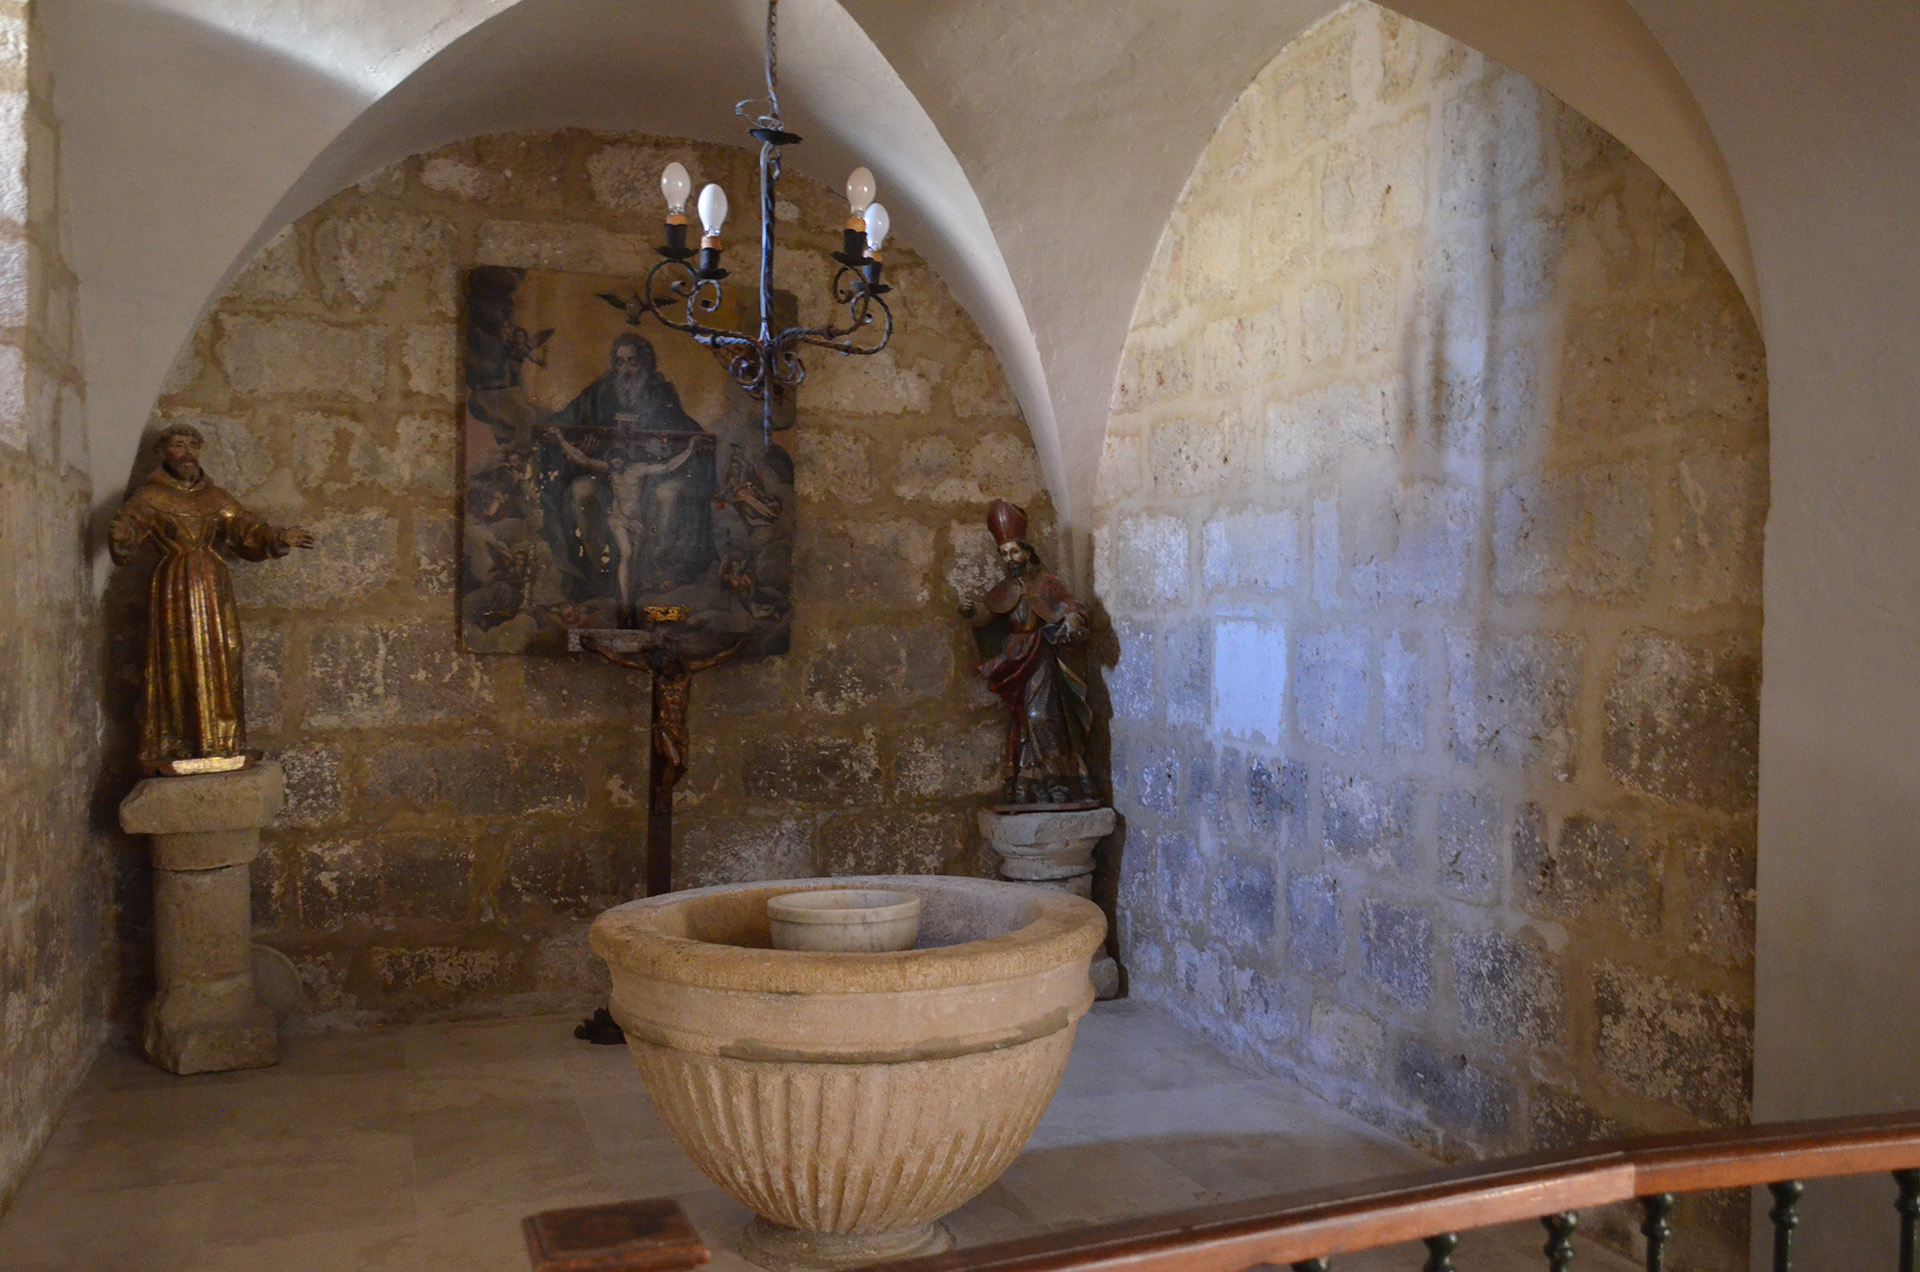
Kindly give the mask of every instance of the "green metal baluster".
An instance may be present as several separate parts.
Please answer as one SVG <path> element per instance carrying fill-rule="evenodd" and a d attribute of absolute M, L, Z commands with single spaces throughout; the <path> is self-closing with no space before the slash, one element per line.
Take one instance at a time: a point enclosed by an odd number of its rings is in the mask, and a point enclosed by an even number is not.
<path fill-rule="evenodd" d="M 1460 1239 L 1456 1233 L 1446 1233 L 1424 1239 L 1424 1243 L 1429 1252 L 1429 1257 L 1424 1266 L 1423 1272 L 1456 1272 L 1451 1259 Z"/>
<path fill-rule="evenodd" d="M 1675 1204 L 1675 1194 L 1661 1193 L 1642 1198 L 1641 1202 L 1645 1218 L 1641 1230 L 1646 1239 L 1646 1272 L 1665 1272 L 1665 1246 L 1673 1231 L 1669 1219 Z"/>
<path fill-rule="evenodd" d="M 1904 1169 L 1892 1172 L 1900 1191 L 1894 1207 L 1901 1216 L 1899 1246 L 1899 1272 L 1915 1272 L 1916 1219 L 1920 1219 L 1920 1169 Z"/>
<path fill-rule="evenodd" d="M 1578 1212 L 1568 1211 L 1541 1217 L 1541 1221 L 1549 1235 L 1544 1251 L 1549 1261 L 1550 1272 L 1567 1272 L 1574 1260 L 1572 1237 L 1579 1221 Z"/>
<path fill-rule="evenodd" d="M 1293 1272 L 1328 1272 L 1331 1260 L 1327 1257 L 1318 1257 L 1293 1262 L 1290 1266 Z"/>
<path fill-rule="evenodd" d="M 1805 1188 L 1801 1182 L 1788 1180 L 1767 1185 L 1776 1203 L 1769 1213 L 1775 1229 L 1773 1266 L 1775 1272 L 1792 1272 L 1792 1232 L 1799 1222 L 1795 1207 Z"/>

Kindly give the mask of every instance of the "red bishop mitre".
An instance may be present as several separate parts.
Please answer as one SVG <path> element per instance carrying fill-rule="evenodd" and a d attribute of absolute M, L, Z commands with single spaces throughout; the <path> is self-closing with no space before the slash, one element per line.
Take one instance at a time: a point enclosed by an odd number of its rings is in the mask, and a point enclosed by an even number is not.
<path fill-rule="evenodd" d="M 987 525 L 996 543 L 1000 545 L 1025 540 L 1027 533 L 1027 516 L 1023 509 L 1004 499 L 996 499 L 990 504 L 987 515 Z"/>

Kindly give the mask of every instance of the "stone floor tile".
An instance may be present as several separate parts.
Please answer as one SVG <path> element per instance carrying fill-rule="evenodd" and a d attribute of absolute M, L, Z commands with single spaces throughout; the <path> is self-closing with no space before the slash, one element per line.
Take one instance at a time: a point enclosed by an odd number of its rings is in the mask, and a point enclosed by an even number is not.
<path fill-rule="evenodd" d="M 0 1223 L 0 1267 L 12 1272 L 43 1268 L 72 1272 L 103 1272 L 107 1269 L 146 1272 L 193 1266 L 203 1245 L 218 1187 L 214 1184 L 179 1184 L 140 1188 L 84 1188 L 56 1185 L 35 1177 L 22 1188 Z"/>
<path fill-rule="evenodd" d="M 1139 1145 L 1206 1190 L 1206 1201 L 1231 1201 L 1285 1192 L 1302 1191 L 1415 1170 L 1429 1164 L 1404 1146 L 1358 1140 L 1330 1144 L 1324 1129 L 1316 1127 L 1303 1131 L 1175 1136 L 1143 1141 Z"/>
<path fill-rule="evenodd" d="M 85 1093 L 128 1090 L 169 1090 L 190 1087 L 226 1086 L 246 1083 L 258 1070 L 176 1076 L 142 1058 L 125 1040 L 112 1040 L 107 1043 L 89 1072 L 84 1089 Z"/>
<path fill-rule="evenodd" d="M 1205 1190 L 1150 1152 L 1127 1142 L 1108 1144 L 1032 1149 L 1022 1154 L 999 1182 L 1004 1192 L 1017 1199 L 1043 1227 L 1099 1222 L 1195 1205 L 1205 1200 Z"/>
<path fill-rule="evenodd" d="M 443 1071 L 407 1075 L 404 1099 L 405 1115 L 416 1116 L 440 1112 L 458 1113 L 463 1110 L 529 1100 L 576 1102 L 575 1089 L 565 1076 L 547 1069 L 525 1072 L 503 1071 L 502 1066 L 494 1065 L 466 1074 Z"/>
<path fill-rule="evenodd" d="M 1150 1140 L 1170 1135 L 1203 1133 L 1244 1134 L 1266 1133 L 1322 1125 L 1328 1118 L 1357 1127 L 1339 1114 L 1317 1107 L 1307 1096 L 1288 1093 L 1290 1099 L 1274 1099 L 1273 1084 L 1244 1079 L 1235 1084 L 1171 1089 L 1157 1092 L 1055 1097 L 1030 1143 L 1037 1148 L 1132 1140 Z"/>
<path fill-rule="evenodd" d="M 107 1119 L 82 1127 L 69 1139 L 57 1130 L 52 1153 L 37 1160 L 27 1186 L 42 1183 L 51 1188 L 107 1190 L 214 1182 L 224 1169 L 224 1144 L 216 1122 L 163 1129 L 139 1122 L 119 1123 Z"/>
<path fill-rule="evenodd" d="M 587 1047 L 564 1068 L 565 1079 L 582 1098 L 624 1098 L 633 1092 L 644 1089 L 630 1053 L 625 1047 L 614 1048 L 593 1046 Z"/>
<path fill-rule="evenodd" d="M 265 1272 L 282 1269 L 300 1272 L 371 1272 L 388 1269 L 424 1269 L 459 1266 L 451 1264 L 436 1265 L 421 1260 L 421 1235 L 417 1224 L 411 1222 L 371 1228 L 334 1229 L 242 1242 L 209 1243 L 202 1251 L 192 1272 Z M 515 1272 L 525 1272 L 525 1253 L 521 1251 L 521 1267 Z"/>
<path fill-rule="evenodd" d="M 950 1215 L 945 1220 L 960 1246 L 971 1246 L 1013 1239 L 1040 1231 L 1045 1227 L 1014 1190 L 1001 1180 L 990 1185 L 984 1192 Z"/>
<path fill-rule="evenodd" d="M 241 1244 L 326 1231 L 386 1228 L 415 1220 L 415 1184 L 411 1138 L 397 1133 L 347 1132 L 303 1141 L 301 1153 L 290 1153 L 277 1165 L 257 1164 L 226 1172 L 210 1213 L 209 1239 Z"/>
<path fill-rule="evenodd" d="M 409 1111 L 410 1082 L 404 1071 L 383 1069 L 374 1071 L 307 1073 L 267 1070 L 257 1082 L 236 1089 L 220 1111 L 225 1130 L 266 1142 L 313 1132 L 396 1130 Z M 166 1098 L 157 1094 L 145 1098 L 156 1101 Z"/>
<path fill-rule="evenodd" d="M 347 1033 L 283 1034 L 280 1049 L 280 1060 L 274 1071 L 285 1073 L 321 1073 L 336 1074 L 403 1070 L 406 1028 L 389 1026 Z"/>
<path fill-rule="evenodd" d="M 637 1080 L 632 1090 L 613 1096 L 594 1098 L 575 1097 L 576 1105 L 598 1152 L 617 1154 L 629 1150 L 635 1145 L 671 1135 L 670 1130 Z"/>
<path fill-rule="evenodd" d="M 599 1177 L 610 1196 L 617 1198 L 633 1198 L 680 1195 L 712 1188 L 711 1184 L 676 1141 L 669 1136 L 637 1141 L 623 1150 L 603 1151 L 598 1154 Z"/>
<path fill-rule="evenodd" d="M 1073 1059 L 1062 1082 L 1061 1094 L 1069 1096 L 1122 1094 L 1236 1083 L 1264 1077 L 1197 1043 L 1154 1008 L 1129 1000 L 1118 1000 L 1123 1010 L 1088 1014 L 1081 1022 Z"/>
<path fill-rule="evenodd" d="M 548 1015 L 516 1019 L 430 1023 L 407 1027 L 402 1043 L 406 1069 L 417 1075 L 444 1073 L 468 1074 L 502 1065 L 513 1070 L 565 1071 L 568 1050 L 591 1046 L 572 1037 L 571 1030 L 577 1022 L 571 1017 Z"/>
<path fill-rule="evenodd" d="M 603 1073 L 574 1074 L 570 1087 L 581 1117 L 599 1153 L 617 1155 L 649 1141 L 670 1137 L 671 1133 L 631 1065 Z"/>
<path fill-rule="evenodd" d="M 424 1217 L 417 1228 L 407 1262 L 370 1265 L 368 1272 L 400 1272 L 400 1268 L 429 1270 L 454 1269 L 460 1272 L 527 1272 L 529 1260 L 517 1218 L 510 1224 L 491 1221 L 477 1224 L 471 1221 Z"/>
<path fill-rule="evenodd" d="M 216 1180 L 231 1172 L 324 1154 L 343 1135 L 399 1129 L 404 1122 L 403 1080 L 394 1073 L 299 1075 L 266 1071 L 250 1084 L 184 1086 L 174 1091 L 144 1089 L 103 1092 L 70 1115 L 55 1132 L 55 1151 L 36 1164 L 36 1170 L 75 1187 L 134 1187 Z"/>
<path fill-rule="evenodd" d="M 598 1155 L 572 1101 L 566 1097 L 515 1099 L 490 1097 L 466 1106 L 414 1114 L 410 1121 L 418 1190 L 423 1213 L 444 1217 L 468 1214 L 524 1196 L 593 1191 L 599 1188 Z"/>

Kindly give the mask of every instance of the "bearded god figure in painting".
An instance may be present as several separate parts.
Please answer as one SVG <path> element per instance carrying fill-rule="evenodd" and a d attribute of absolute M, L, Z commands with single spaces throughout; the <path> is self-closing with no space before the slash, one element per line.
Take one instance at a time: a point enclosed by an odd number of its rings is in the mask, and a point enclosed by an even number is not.
<path fill-rule="evenodd" d="M 139 761 L 148 772 L 172 775 L 228 771 L 247 766 L 251 758 L 245 747 L 241 673 L 242 641 L 228 569 L 218 553 L 221 547 L 248 561 L 284 557 L 295 547 L 312 548 L 313 536 L 301 527 L 277 528 L 260 519 L 211 482 L 198 465 L 203 436 L 191 426 L 174 425 L 156 439 L 161 464 L 117 512 L 109 532 L 109 549 L 115 563 L 125 566 L 149 539 L 160 551 L 151 584 Z"/>
<path fill-rule="evenodd" d="M 784 653 L 790 643 L 794 528 L 792 456 L 763 435 L 761 406 L 742 391 L 711 352 L 690 340 L 651 341 L 636 328 L 645 317 L 634 279 L 482 265 L 468 275 L 462 598 L 463 638 L 471 653 L 565 654 L 574 631 L 645 630 L 649 611 L 680 608 L 682 634 L 702 633 L 701 651 L 731 647 L 749 634 L 740 659 Z"/>
<path fill-rule="evenodd" d="M 1023 510 L 1003 499 L 989 506 L 987 521 L 1007 576 L 978 601 L 961 604 L 960 613 L 974 628 L 984 658 L 976 668 L 1010 712 L 1004 766 L 1004 811 L 1068 810 L 1096 807 L 1099 802 L 1086 760 L 1090 716 L 1085 679 L 1062 655 L 1086 638 L 1090 624 L 1088 611 L 1045 566 L 1027 538 L 1027 517 Z"/>

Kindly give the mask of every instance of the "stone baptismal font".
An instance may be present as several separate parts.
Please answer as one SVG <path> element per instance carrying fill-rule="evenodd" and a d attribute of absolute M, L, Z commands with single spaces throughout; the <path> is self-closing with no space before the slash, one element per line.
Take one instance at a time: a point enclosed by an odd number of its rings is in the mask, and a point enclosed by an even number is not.
<path fill-rule="evenodd" d="M 997 499 L 987 517 L 1006 570 L 1001 583 L 960 610 L 980 637 L 980 673 L 1009 710 L 1002 803 L 981 814 L 982 831 L 1003 859 L 1003 880 L 906 875 L 743 883 L 649 896 L 602 913 L 590 929 L 591 947 L 612 969 L 611 1009 L 660 1116 L 703 1173 L 756 1216 L 742 1236 L 741 1253 L 774 1272 L 823 1272 L 936 1252 L 953 1244 L 940 1219 L 982 1191 L 1010 1166 L 1036 1128 L 1062 1077 L 1078 1023 L 1097 995 L 1117 989 L 1117 969 L 1103 951 L 1106 917 L 1089 899 L 1094 845 L 1114 827 L 1088 766 L 1086 682 L 1068 654 L 1088 636 L 1091 615 L 1039 561 L 1022 509 Z M 624 636 L 637 648 L 658 644 L 657 633 L 578 633 L 577 645 L 620 660 L 598 642 Z M 837 935 L 801 930 L 831 915 Z M 896 945 L 881 933 L 896 918 L 902 923 Z"/>
<path fill-rule="evenodd" d="M 591 926 L 590 944 L 612 969 L 612 1007 L 657 1110 L 703 1173 L 756 1215 L 743 1238 L 744 1257 L 776 1272 L 836 1269 L 945 1250 L 953 1240 L 939 1220 L 987 1187 L 1013 1162 L 1039 1122 L 1062 1077 L 1078 1022 L 1094 999 L 1088 964 L 1104 940 L 1106 921 L 1097 906 L 1065 891 L 958 877 L 881 876 L 722 885 L 630 902 L 603 913 Z M 877 954 L 772 949 L 768 899 L 824 889 L 868 889 L 909 894 L 922 902 L 918 936 L 912 949 Z"/>

